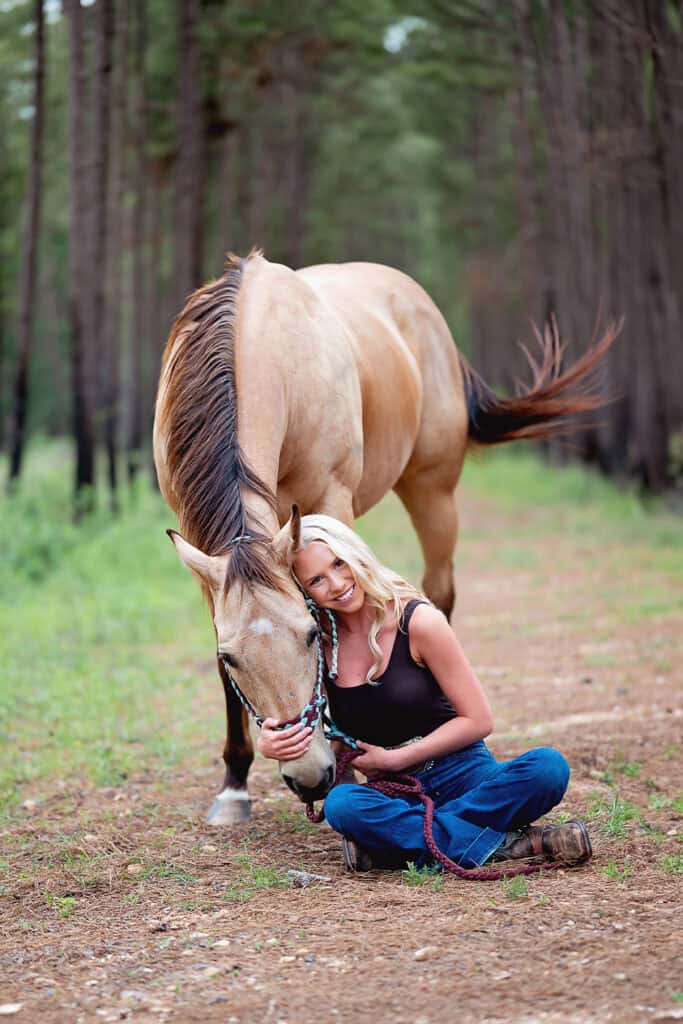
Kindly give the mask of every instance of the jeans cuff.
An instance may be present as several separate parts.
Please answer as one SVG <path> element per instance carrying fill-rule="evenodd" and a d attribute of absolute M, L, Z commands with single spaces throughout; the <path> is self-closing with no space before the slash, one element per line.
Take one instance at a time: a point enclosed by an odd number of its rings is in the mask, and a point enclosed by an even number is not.
<path fill-rule="evenodd" d="M 478 867 L 485 863 L 504 841 L 506 836 L 506 832 L 499 832 L 488 827 L 484 827 L 479 833 L 461 857 L 459 862 L 462 867 Z"/>

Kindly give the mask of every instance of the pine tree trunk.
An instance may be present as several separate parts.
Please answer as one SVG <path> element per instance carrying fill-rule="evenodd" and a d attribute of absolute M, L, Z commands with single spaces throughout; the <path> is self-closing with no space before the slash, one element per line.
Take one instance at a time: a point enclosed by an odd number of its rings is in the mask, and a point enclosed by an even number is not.
<path fill-rule="evenodd" d="M 92 330 L 89 341 L 94 355 L 94 383 L 96 390 L 98 412 L 103 411 L 105 386 L 104 373 L 106 362 L 106 326 L 109 315 L 107 288 L 110 270 L 108 259 L 110 252 L 107 242 L 109 227 L 109 207 L 108 203 L 111 108 L 112 55 L 114 30 L 114 15 L 113 0 L 99 0 L 96 9 L 96 30 L 95 49 L 96 55 L 95 76 L 92 175 L 92 249 L 93 253 Z M 104 417 L 97 422 L 97 434 L 101 436 Z"/>
<path fill-rule="evenodd" d="M 142 404 L 144 391 L 143 372 L 144 361 L 143 354 L 147 341 L 145 334 L 145 291 L 146 271 L 145 248 L 147 241 L 147 186 L 146 125 L 147 119 L 145 62 L 147 42 L 147 12 L 145 0 L 138 0 L 136 7 L 137 14 L 135 48 L 136 85 L 137 93 L 135 117 L 134 198 L 131 241 L 132 249 L 132 289 L 133 311 L 129 358 L 127 464 L 128 476 L 131 481 L 135 479 L 141 466 L 143 439 L 143 419 Z"/>
<path fill-rule="evenodd" d="M 106 330 L 103 357 L 104 371 L 103 390 L 103 434 L 106 456 L 111 510 L 115 515 L 118 511 L 118 428 L 119 422 L 121 311 L 123 303 L 123 238 L 124 208 L 127 180 L 128 129 L 127 124 L 128 64 L 128 26 L 130 7 L 128 0 L 122 0 L 116 15 L 114 35 L 117 42 L 115 68 L 110 175 L 108 230 L 108 281 Z"/>
<path fill-rule="evenodd" d="M 179 0 L 179 51 L 180 55 L 178 82 L 178 125 L 175 202 L 175 224 L 176 228 L 175 247 L 174 291 L 177 305 L 183 304 L 187 296 L 201 281 L 203 241 L 203 192 L 206 175 L 206 147 L 203 127 L 200 56 L 198 30 L 201 11 L 201 0 Z"/>
<path fill-rule="evenodd" d="M 9 479 L 10 485 L 17 480 L 21 472 L 24 450 L 29 394 L 28 376 L 33 334 L 34 311 L 36 303 L 36 286 L 41 207 L 43 148 L 45 72 L 45 29 L 43 0 L 34 0 L 35 42 L 34 108 L 27 192 L 27 206 L 20 299 L 18 341 L 18 359 L 14 389 L 14 412 L 10 445 L 10 458 Z"/>
<path fill-rule="evenodd" d="M 76 447 L 75 485 L 76 495 L 76 518 L 90 511 L 94 505 L 95 457 L 89 353 L 87 342 L 84 292 L 87 279 L 87 216 L 86 206 L 87 186 L 84 163 L 84 115 L 86 104 L 86 78 L 84 60 L 83 24 L 80 0 L 62 0 L 68 21 L 69 43 L 69 284 L 69 319 L 71 336 L 73 402 L 73 428 Z"/>

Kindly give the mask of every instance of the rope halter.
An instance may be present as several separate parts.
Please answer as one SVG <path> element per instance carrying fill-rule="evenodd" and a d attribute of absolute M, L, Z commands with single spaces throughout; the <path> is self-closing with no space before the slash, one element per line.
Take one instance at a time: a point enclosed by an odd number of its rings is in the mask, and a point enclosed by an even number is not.
<path fill-rule="evenodd" d="M 275 731 L 281 731 L 299 723 L 314 730 L 322 719 L 325 739 L 341 739 L 355 749 L 357 743 L 336 727 L 325 713 L 326 701 L 324 686 L 326 670 L 321 619 L 321 613 L 324 612 L 329 622 L 332 646 L 331 666 L 328 672 L 329 679 L 333 681 L 337 678 L 338 664 L 338 640 L 335 616 L 330 610 L 317 605 L 310 597 L 304 595 L 307 606 L 317 626 L 316 641 L 317 667 L 316 679 L 311 698 L 298 715 L 273 727 Z M 243 706 L 260 729 L 265 719 L 256 710 L 241 690 L 233 676 L 225 654 L 219 650 L 217 654 L 235 693 Z M 249 535 L 241 535 L 233 540 L 230 544 L 252 539 Z"/>

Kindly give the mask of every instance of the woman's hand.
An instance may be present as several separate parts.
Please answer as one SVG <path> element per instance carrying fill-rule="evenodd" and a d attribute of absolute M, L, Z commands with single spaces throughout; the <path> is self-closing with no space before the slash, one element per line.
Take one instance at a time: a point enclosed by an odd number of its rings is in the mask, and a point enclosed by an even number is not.
<path fill-rule="evenodd" d="M 359 741 L 357 746 L 363 751 L 362 755 L 353 760 L 352 767 L 359 770 L 368 777 L 374 777 L 389 772 L 395 772 L 400 770 L 396 762 L 397 751 Z"/>
<path fill-rule="evenodd" d="M 295 760 L 303 755 L 308 750 L 311 740 L 312 729 L 308 726 L 303 727 L 301 723 L 297 723 L 285 729 L 277 730 L 278 721 L 273 718 L 266 718 L 263 723 L 257 742 L 257 750 L 265 757 L 282 761 Z"/>

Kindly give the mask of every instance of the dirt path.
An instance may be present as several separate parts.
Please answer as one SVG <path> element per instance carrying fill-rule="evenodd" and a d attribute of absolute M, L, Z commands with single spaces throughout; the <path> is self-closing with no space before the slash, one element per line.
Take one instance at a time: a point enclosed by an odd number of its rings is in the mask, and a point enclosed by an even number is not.
<path fill-rule="evenodd" d="M 327 827 L 309 827 L 293 798 L 274 779 L 272 767 L 260 760 L 253 771 L 254 819 L 228 836 L 202 824 L 219 772 L 204 759 L 175 779 L 139 778 L 116 790 L 82 790 L 69 785 L 4 833 L 0 950 L 0 1003 L 22 1003 L 14 1019 L 33 1022 L 148 1021 L 290 1024 L 369 1021 L 414 1024 L 450 1022 L 619 1022 L 683 1020 L 681 904 L 681 674 L 683 630 L 680 618 L 666 612 L 666 595 L 680 584 L 620 549 L 577 535 L 547 534 L 538 511 L 526 518 L 524 538 L 513 544 L 514 516 L 472 499 L 464 507 L 456 628 L 490 695 L 497 721 L 491 750 L 503 758 L 532 745 L 554 744 L 565 753 L 573 767 L 571 789 L 561 812 L 590 817 L 596 858 L 589 867 L 530 880 L 528 885 L 468 883 L 451 877 L 422 878 L 416 886 L 399 873 L 343 874 L 338 839 Z M 330 879 L 307 888 L 292 888 L 285 872 L 302 868 Z M 220 708 L 212 682 L 205 697 Z M 634 611 L 633 590 L 644 596 Z"/>

